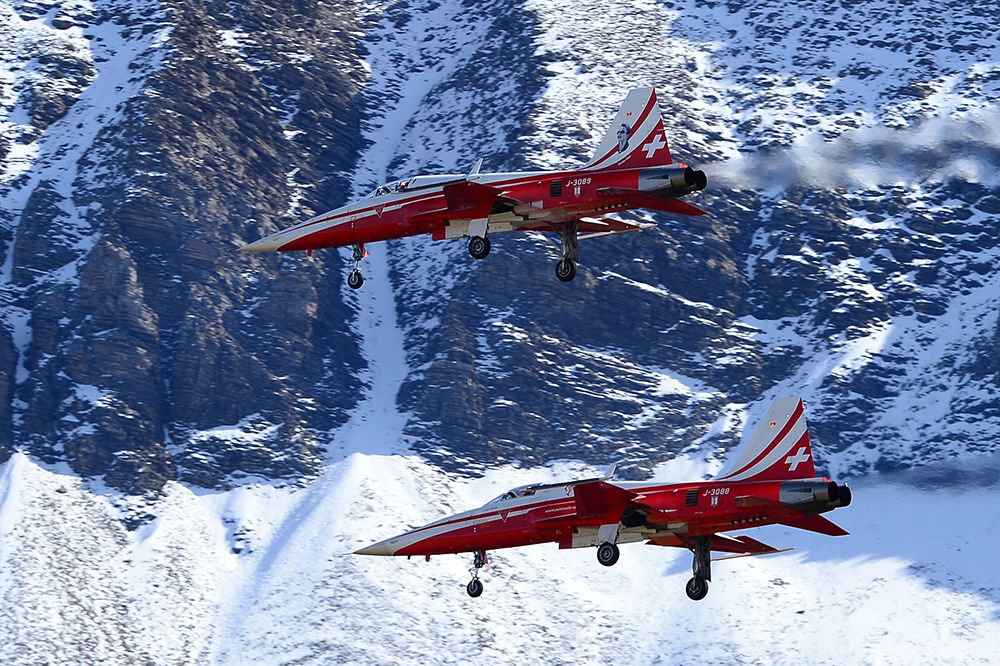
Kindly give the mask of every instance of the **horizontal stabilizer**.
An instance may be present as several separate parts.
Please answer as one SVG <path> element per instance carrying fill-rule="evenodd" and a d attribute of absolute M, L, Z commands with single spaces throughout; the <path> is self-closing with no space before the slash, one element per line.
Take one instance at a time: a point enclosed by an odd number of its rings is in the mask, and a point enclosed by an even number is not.
<path fill-rule="evenodd" d="M 800 518 L 784 519 L 780 520 L 780 523 L 790 527 L 812 531 L 832 536 L 841 536 L 849 534 L 846 530 L 835 524 L 829 520 L 819 515 L 813 516 L 804 516 Z"/>
<path fill-rule="evenodd" d="M 670 199 L 662 202 L 661 206 L 657 210 L 691 216 L 707 215 L 707 212 L 685 201 L 678 199 Z"/>

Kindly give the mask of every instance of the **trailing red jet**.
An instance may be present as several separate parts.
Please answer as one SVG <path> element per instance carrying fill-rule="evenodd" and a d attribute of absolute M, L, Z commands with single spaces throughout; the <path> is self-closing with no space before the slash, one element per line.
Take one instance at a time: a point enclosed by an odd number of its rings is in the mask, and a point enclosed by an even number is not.
<path fill-rule="evenodd" d="M 579 255 L 577 240 L 644 229 L 651 225 L 607 217 L 611 213 L 640 208 L 697 216 L 705 212 L 679 198 L 706 187 L 706 174 L 672 160 L 655 89 L 643 88 L 631 90 L 592 159 L 578 169 L 513 173 L 479 173 L 482 160 L 467 174 L 422 175 L 381 185 L 362 200 L 327 212 L 240 248 L 248 252 L 277 252 L 353 246 L 353 264 L 347 284 L 358 289 L 365 281 L 357 265 L 366 256 L 365 243 L 428 233 L 436 240 L 469 236 L 469 253 L 478 260 L 490 254 L 492 234 L 507 231 L 550 231 L 561 235 L 561 256 L 556 266 L 557 277 L 565 282 L 574 279 Z"/>
<path fill-rule="evenodd" d="M 551 542 L 557 543 L 561 549 L 596 546 L 598 563 L 609 567 L 619 561 L 619 544 L 642 541 L 652 545 L 687 548 L 693 552 L 693 574 L 685 589 L 692 600 L 705 598 L 711 576 L 712 550 L 728 554 L 717 559 L 784 552 L 745 535 L 727 536 L 722 533 L 775 523 L 834 536 L 848 533 L 819 514 L 851 504 L 851 489 L 825 478 L 817 478 L 802 400 L 794 397 L 777 399 L 735 462 L 712 480 L 677 484 L 642 482 L 612 482 L 613 470 L 604 477 L 564 483 L 526 485 L 507 492 L 479 508 L 442 519 L 355 552 L 366 555 L 430 555 L 470 552 L 475 556 L 467 593 L 475 598 L 483 592 L 478 570 L 487 564 L 488 550 Z"/>

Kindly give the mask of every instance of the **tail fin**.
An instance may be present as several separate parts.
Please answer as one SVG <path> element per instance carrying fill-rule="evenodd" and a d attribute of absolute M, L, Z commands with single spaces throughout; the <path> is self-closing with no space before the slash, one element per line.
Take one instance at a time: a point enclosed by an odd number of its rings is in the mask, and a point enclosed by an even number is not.
<path fill-rule="evenodd" d="M 645 166 L 660 166 L 673 164 L 668 145 L 655 89 L 651 88 L 636 88 L 630 92 L 621 106 L 615 119 L 599 146 L 592 160 L 581 168 L 585 169 L 638 167 Z"/>
<path fill-rule="evenodd" d="M 735 481 L 740 480 L 781 480 L 815 478 L 816 474 L 805 415 L 803 401 L 797 397 L 777 398 L 747 444 L 741 449 L 735 461 L 715 478 L 719 480 Z"/>

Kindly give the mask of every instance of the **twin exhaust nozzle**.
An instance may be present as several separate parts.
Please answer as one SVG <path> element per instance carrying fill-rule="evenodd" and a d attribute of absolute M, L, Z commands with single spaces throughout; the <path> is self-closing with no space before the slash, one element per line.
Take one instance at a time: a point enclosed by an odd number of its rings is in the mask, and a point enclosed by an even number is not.
<path fill-rule="evenodd" d="M 793 481 L 782 483 L 780 491 L 780 503 L 785 504 L 797 504 L 818 502 L 835 507 L 845 507 L 851 504 L 852 498 L 852 492 L 846 484 L 840 485 L 832 481 L 827 482 L 821 481 Z"/>
<path fill-rule="evenodd" d="M 644 171 L 643 176 L 651 180 L 664 180 L 668 181 L 667 187 L 674 189 L 679 189 L 691 192 L 705 189 L 707 185 L 707 177 L 704 171 L 694 169 L 690 167 L 686 167 L 682 169 L 676 168 L 663 169 L 648 175 Z M 654 189 L 658 189 L 664 186 L 658 186 Z"/>

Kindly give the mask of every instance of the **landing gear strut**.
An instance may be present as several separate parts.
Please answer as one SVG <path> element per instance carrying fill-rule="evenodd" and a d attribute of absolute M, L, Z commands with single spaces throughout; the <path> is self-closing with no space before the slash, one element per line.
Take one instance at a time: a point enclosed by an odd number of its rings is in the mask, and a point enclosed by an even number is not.
<path fill-rule="evenodd" d="M 558 279 L 564 282 L 572 281 L 576 275 L 576 263 L 579 259 L 578 234 L 578 221 L 572 220 L 563 224 L 561 231 L 561 257 L 556 266 L 556 275 Z"/>
<path fill-rule="evenodd" d="M 364 284 L 364 278 L 358 267 L 361 260 L 368 256 L 363 243 L 357 243 L 353 245 L 352 265 L 352 269 L 349 274 L 347 280 L 348 286 L 353 289 L 358 289 Z"/>
<path fill-rule="evenodd" d="M 480 549 L 474 552 L 474 561 L 473 566 L 470 570 L 473 579 L 467 585 L 466 590 L 469 596 L 474 598 L 478 597 L 482 594 L 484 587 L 479 578 L 479 570 L 488 563 L 487 555 L 485 550 Z"/>
<path fill-rule="evenodd" d="M 694 547 L 692 551 L 694 556 L 692 567 L 694 576 L 686 584 L 686 593 L 689 598 L 696 601 L 702 599 L 707 595 L 711 578 L 711 536 L 696 537 Z"/>

